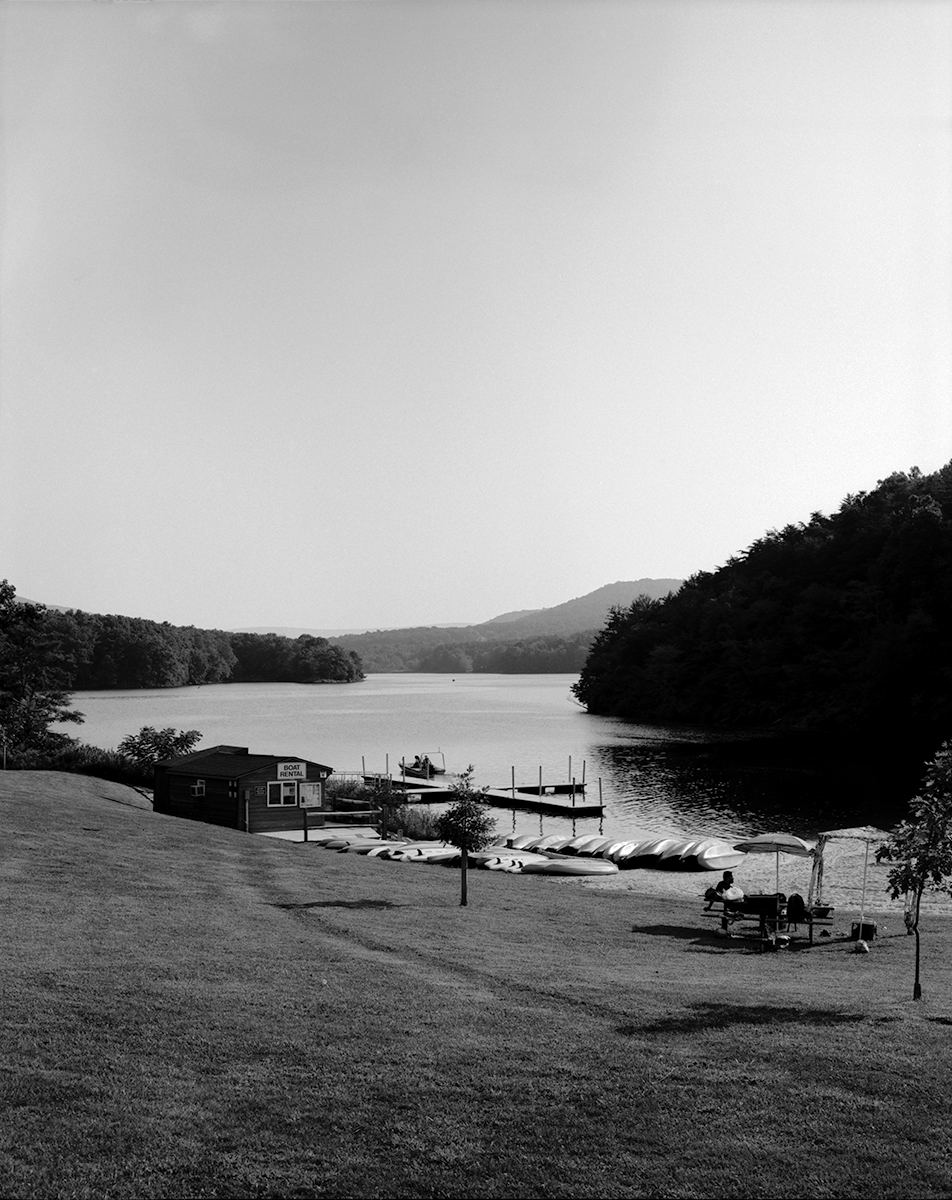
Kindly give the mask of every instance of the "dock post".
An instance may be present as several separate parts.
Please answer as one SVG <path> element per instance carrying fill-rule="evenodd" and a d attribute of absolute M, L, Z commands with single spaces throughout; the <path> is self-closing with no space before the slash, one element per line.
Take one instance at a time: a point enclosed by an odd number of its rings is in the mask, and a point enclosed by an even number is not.
<path fill-rule="evenodd" d="M 511 767 L 511 795 L 514 803 L 515 797 L 515 777 L 514 764 Z"/>
<path fill-rule="evenodd" d="M 362 765 L 362 776 L 366 776 L 365 756 L 362 755 L 361 759 Z"/>
<path fill-rule="evenodd" d="M 308 842 L 308 808 L 302 808 L 303 828 L 303 842 Z"/>
<path fill-rule="evenodd" d="M 539 777 L 538 794 L 540 797 L 543 795 L 542 774 L 542 766 L 540 763 L 539 770 Z"/>
<path fill-rule="evenodd" d="M 585 786 L 586 772 L 586 762 L 587 761 L 583 760 L 582 771 L 582 775 L 581 779 L 582 789 L 584 790 Z"/>
<path fill-rule="evenodd" d="M 574 808 L 576 804 L 575 785 L 575 779 L 573 776 L 572 781 L 572 807 Z"/>

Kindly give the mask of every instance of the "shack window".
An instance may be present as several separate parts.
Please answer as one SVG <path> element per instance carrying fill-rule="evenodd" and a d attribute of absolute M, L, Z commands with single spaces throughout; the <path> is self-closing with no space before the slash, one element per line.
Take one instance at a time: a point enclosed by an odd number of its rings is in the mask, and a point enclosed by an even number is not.
<path fill-rule="evenodd" d="M 205 796 L 205 779 L 195 779 L 190 789 L 190 793 L 192 797 L 201 797 Z"/>
<path fill-rule="evenodd" d="M 292 781 L 268 782 L 267 806 L 297 806 L 297 781 Z"/>

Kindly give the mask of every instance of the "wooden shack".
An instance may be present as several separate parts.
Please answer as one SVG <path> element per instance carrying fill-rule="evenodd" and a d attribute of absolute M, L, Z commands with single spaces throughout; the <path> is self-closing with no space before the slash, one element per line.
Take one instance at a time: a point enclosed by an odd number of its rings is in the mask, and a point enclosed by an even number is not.
<path fill-rule="evenodd" d="M 302 809 L 320 808 L 323 804 L 325 783 L 333 768 L 292 755 L 251 754 L 246 747 L 221 745 L 158 762 L 154 772 L 154 811 L 254 833 L 301 829 L 304 818 Z"/>

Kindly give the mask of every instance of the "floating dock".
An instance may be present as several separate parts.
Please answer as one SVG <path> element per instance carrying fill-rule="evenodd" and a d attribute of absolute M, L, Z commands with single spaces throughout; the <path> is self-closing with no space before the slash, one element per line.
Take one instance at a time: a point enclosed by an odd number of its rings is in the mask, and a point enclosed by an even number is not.
<path fill-rule="evenodd" d="M 517 786 L 508 788 L 490 788 L 482 793 L 487 803 L 499 808 L 518 809 L 548 815 L 576 818 L 603 816 L 604 805 L 581 802 L 575 803 L 554 799 L 560 795 L 584 795 L 583 784 L 544 784 L 541 793 L 538 785 Z M 452 800 L 454 793 L 446 784 L 413 779 L 393 779 L 391 784 L 393 791 L 398 792 L 409 801 L 426 802 L 438 802 Z"/>

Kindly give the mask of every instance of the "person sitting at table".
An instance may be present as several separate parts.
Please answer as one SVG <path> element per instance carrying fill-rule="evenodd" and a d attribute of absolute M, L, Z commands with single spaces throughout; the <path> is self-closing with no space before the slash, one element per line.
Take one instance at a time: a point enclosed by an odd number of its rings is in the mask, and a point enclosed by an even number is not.
<path fill-rule="evenodd" d="M 733 873 L 728 870 L 723 873 L 722 879 L 716 886 L 714 890 L 717 897 L 722 900 L 724 912 L 722 917 L 721 928 L 725 936 L 731 936 L 729 928 L 731 916 L 737 914 L 742 910 L 745 897 L 744 891 L 735 884 Z"/>

